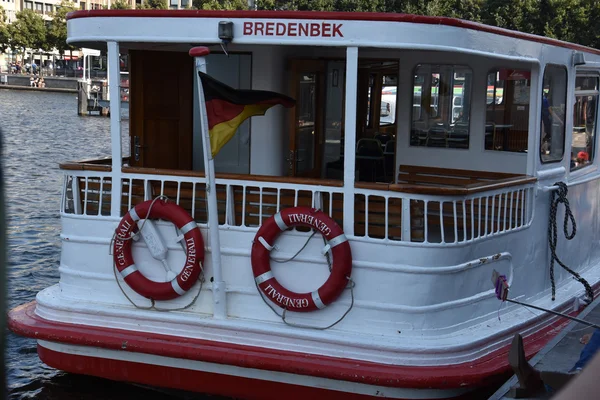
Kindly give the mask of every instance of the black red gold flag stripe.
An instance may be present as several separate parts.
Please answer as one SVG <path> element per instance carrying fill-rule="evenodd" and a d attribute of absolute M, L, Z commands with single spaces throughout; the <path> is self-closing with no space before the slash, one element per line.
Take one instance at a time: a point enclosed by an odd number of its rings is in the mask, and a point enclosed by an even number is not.
<path fill-rule="evenodd" d="M 269 91 L 234 89 L 202 72 L 198 72 L 202 84 L 206 106 L 212 157 L 214 157 L 220 150 L 234 135 L 238 128 L 247 118 L 258 115 L 264 115 L 269 108 L 279 104 L 289 108 L 295 106 L 295 100 L 285 95 Z"/>

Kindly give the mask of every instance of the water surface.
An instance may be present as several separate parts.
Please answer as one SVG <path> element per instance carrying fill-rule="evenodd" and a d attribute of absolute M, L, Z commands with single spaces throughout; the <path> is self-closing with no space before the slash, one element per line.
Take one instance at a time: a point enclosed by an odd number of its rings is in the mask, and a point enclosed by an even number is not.
<path fill-rule="evenodd" d="M 105 117 L 81 117 L 77 115 L 77 102 L 75 94 L 7 90 L 1 89 L 0 94 L 0 126 L 3 136 L 3 146 L 1 158 L 4 170 L 7 228 L 7 307 L 11 308 L 35 299 L 37 292 L 58 282 L 58 269 L 60 258 L 60 232 L 59 205 L 63 176 L 58 166 L 62 162 L 98 157 L 110 156 L 110 142 L 109 119 Z M 116 399 L 169 399 L 192 398 L 192 394 L 169 394 L 133 385 L 117 383 L 97 378 L 59 372 L 41 363 L 37 355 L 35 340 L 18 336 L 8 331 L 5 355 L 8 399 L 81 400 Z"/>

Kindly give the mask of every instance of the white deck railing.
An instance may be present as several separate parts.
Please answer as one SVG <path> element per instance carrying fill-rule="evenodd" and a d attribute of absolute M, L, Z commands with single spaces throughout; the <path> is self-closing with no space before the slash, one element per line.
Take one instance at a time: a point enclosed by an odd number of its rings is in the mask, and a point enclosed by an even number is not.
<path fill-rule="evenodd" d="M 354 198 L 354 237 L 360 240 L 382 242 L 414 242 L 424 245 L 453 244 L 478 241 L 493 236 L 522 230 L 531 224 L 534 214 L 534 182 L 466 195 L 449 196 L 414 194 L 397 191 L 356 188 Z M 343 224 L 343 187 L 281 182 L 217 178 L 219 224 L 223 226 L 255 229 L 271 216 L 284 208 L 298 206 L 307 206 L 321 209 L 341 225 Z M 169 175 L 153 175 L 138 173 L 123 173 L 122 188 L 121 215 L 141 202 L 163 194 L 184 208 L 199 224 L 206 224 L 207 220 L 204 177 L 196 177 Z M 74 171 L 68 170 L 66 175 L 61 209 L 63 213 L 95 217 L 110 216 L 111 192 L 112 184 L 110 172 L 80 170 Z"/>

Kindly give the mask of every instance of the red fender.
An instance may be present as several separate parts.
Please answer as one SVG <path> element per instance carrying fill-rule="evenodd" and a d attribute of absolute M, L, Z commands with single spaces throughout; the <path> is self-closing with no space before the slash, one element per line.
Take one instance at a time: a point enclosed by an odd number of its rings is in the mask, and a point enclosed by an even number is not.
<path fill-rule="evenodd" d="M 155 201 L 152 207 L 150 215 L 147 214 L 153 200 L 149 200 L 134 206 L 121 220 L 117 228 L 113 247 L 114 263 L 128 285 L 139 294 L 147 298 L 157 300 L 170 300 L 182 295 L 190 289 L 199 278 L 204 260 L 204 244 L 200 230 L 191 216 L 182 208 L 174 203 L 168 203 L 162 200 Z M 137 221 L 141 219 L 151 219 L 158 218 L 172 222 L 184 235 L 186 250 L 186 259 L 183 270 L 169 282 L 155 282 L 142 275 L 135 265 L 131 250 L 132 244 L 131 236 L 133 231 L 137 229 Z"/>
<path fill-rule="evenodd" d="M 305 312 L 322 309 L 336 300 L 347 286 L 351 274 L 352 264 L 352 259 L 350 246 L 340 226 L 321 210 L 305 207 L 295 207 L 285 209 L 271 217 L 261 226 L 256 235 L 252 248 L 251 259 L 253 272 L 256 283 L 262 292 L 271 300 L 287 310 Z M 321 233 L 331 248 L 333 263 L 331 273 L 328 279 L 318 290 L 308 293 L 295 293 L 285 288 L 275 279 L 270 266 L 270 251 L 280 233 L 295 226 L 302 226 L 315 229 Z"/>

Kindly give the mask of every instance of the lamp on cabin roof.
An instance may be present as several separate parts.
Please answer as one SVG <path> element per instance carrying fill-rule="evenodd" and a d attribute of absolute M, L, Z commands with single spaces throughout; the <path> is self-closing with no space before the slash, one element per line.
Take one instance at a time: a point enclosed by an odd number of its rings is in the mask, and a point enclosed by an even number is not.
<path fill-rule="evenodd" d="M 229 21 L 220 21 L 218 27 L 218 33 L 219 37 L 223 42 L 227 43 L 231 42 L 234 36 L 233 33 L 233 22 Z"/>
<path fill-rule="evenodd" d="M 234 38 L 233 29 L 233 22 L 229 21 L 220 21 L 218 27 L 218 35 L 221 40 L 221 45 L 224 51 L 227 55 L 227 44 L 231 42 Z"/>
<path fill-rule="evenodd" d="M 572 55 L 572 62 L 573 66 L 577 66 L 586 64 L 585 58 L 583 53 L 582 52 L 575 51 Z"/>

